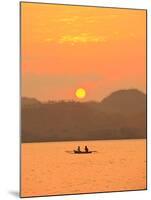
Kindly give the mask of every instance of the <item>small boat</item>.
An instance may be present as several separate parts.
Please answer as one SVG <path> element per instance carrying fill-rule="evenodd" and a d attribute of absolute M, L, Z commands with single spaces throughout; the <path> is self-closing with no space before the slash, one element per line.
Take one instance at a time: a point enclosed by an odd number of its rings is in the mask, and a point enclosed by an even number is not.
<path fill-rule="evenodd" d="M 77 154 L 88 154 L 93 152 L 91 151 L 87 151 L 89 152 L 84 151 L 80 151 L 74 150 L 74 153 Z"/>

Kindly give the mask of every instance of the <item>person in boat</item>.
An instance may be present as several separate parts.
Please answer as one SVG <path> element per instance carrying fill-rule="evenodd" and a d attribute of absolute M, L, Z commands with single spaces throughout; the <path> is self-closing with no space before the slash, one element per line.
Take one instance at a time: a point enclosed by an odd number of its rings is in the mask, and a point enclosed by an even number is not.
<path fill-rule="evenodd" d="M 85 146 L 85 152 L 89 152 L 89 150 L 87 146 Z"/>
<path fill-rule="evenodd" d="M 78 146 L 77 151 L 80 152 L 81 152 L 80 147 L 81 146 Z"/>

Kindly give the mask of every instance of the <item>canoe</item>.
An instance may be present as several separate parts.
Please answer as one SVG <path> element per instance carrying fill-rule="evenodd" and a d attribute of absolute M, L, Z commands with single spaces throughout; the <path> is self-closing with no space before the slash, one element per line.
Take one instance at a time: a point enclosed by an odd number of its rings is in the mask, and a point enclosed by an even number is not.
<path fill-rule="evenodd" d="M 74 150 L 74 153 L 77 154 L 88 154 L 93 152 L 91 151 L 87 151 L 89 152 L 84 151 L 80 151 L 80 152 L 76 150 Z"/>

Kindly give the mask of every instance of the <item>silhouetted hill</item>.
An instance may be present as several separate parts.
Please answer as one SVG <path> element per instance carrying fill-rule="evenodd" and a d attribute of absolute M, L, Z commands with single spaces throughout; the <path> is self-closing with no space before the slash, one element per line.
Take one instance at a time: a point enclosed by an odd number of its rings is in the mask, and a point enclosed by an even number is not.
<path fill-rule="evenodd" d="M 103 99 L 102 102 L 87 102 L 83 103 L 77 102 L 64 102 L 66 101 L 55 102 L 51 101 L 47 103 L 41 103 L 34 99 L 35 104 L 28 103 L 28 105 L 23 103 L 22 104 L 22 142 L 31 142 L 54 141 L 84 140 L 111 139 L 125 139 L 146 138 L 146 95 L 141 92 L 137 90 L 120 90 Z M 22 102 L 25 100 L 22 98 Z M 26 100 L 27 103 L 27 97 Z"/>
<path fill-rule="evenodd" d="M 37 105 L 41 104 L 41 102 L 34 98 L 32 98 L 22 97 L 21 102 L 22 106 L 27 106 L 31 105 L 29 106 L 33 105 Z"/>
<path fill-rule="evenodd" d="M 130 89 L 128 90 L 121 90 L 114 92 L 110 95 L 102 100 L 101 104 L 102 108 L 102 110 L 105 110 L 105 112 L 119 112 L 130 113 L 134 112 L 134 113 L 138 111 L 139 108 L 139 112 L 143 112 L 146 108 L 146 98 L 145 94 L 138 90 L 134 89 Z"/>

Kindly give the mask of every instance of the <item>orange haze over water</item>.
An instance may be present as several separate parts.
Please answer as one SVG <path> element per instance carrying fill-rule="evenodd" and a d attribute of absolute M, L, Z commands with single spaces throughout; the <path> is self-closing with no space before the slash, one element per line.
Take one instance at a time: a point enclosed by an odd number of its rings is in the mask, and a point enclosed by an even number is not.
<path fill-rule="evenodd" d="M 55 5 L 51 4 L 25 3 L 21 3 L 21 31 L 22 81 L 22 96 L 33 97 L 42 100 L 58 100 L 62 99 L 71 100 L 76 100 L 75 93 L 76 89 L 83 87 L 87 92 L 87 97 L 83 100 L 100 100 L 105 96 L 114 91 L 120 89 L 136 88 L 142 91 L 146 91 L 146 10 L 117 9 L 76 6 Z"/>
<path fill-rule="evenodd" d="M 146 189 L 146 140 L 142 140 L 114 140 L 86 141 L 66 142 L 28 143 L 22 144 L 22 166 L 21 195 L 22 197 L 37 196 L 48 195 L 71 194 L 99 192 L 114 191 L 133 190 Z M 86 155 L 76 155 L 66 152 L 67 149 L 73 149 L 77 145 L 83 146 L 85 143 L 92 149 L 97 149 L 97 153 Z"/>

